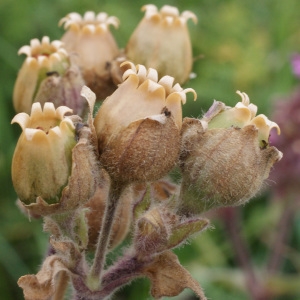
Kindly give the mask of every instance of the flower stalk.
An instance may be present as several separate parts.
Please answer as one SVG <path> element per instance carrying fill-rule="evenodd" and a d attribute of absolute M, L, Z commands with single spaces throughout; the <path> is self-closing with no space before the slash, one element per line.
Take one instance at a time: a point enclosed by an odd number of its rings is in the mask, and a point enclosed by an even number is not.
<path fill-rule="evenodd" d="M 107 204 L 100 232 L 96 249 L 93 263 L 91 267 L 90 272 L 87 279 L 87 284 L 91 290 L 98 290 L 101 285 L 101 278 L 102 274 L 105 264 L 105 260 L 108 247 L 110 240 L 112 226 L 119 201 L 121 194 L 124 189 L 124 186 L 119 184 L 116 182 L 112 182 L 110 188 L 109 195 L 107 200 Z"/>

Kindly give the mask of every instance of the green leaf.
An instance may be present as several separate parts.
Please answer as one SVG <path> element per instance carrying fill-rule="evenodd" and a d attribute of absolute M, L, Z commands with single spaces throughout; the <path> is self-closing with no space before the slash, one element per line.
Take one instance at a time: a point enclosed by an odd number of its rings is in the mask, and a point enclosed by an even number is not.
<path fill-rule="evenodd" d="M 151 204 L 151 196 L 150 185 L 147 185 L 147 187 L 141 198 L 135 205 L 133 209 L 133 216 L 134 220 L 136 220 L 144 213 L 148 210 Z"/>
<path fill-rule="evenodd" d="M 209 220 L 205 219 L 193 219 L 191 220 L 187 220 L 186 222 L 179 224 L 172 229 L 172 232 L 168 240 L 168 248 L 170 249 L 175 247 L 181 243 L 194 233 L 199 232 L 207 228 L 209 224 Z"/>

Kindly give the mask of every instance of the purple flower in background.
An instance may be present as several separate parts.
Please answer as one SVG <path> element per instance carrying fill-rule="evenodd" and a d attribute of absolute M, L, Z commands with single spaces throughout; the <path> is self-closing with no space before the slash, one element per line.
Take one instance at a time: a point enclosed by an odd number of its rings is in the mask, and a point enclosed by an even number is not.
<path fill-rule="evenodd" d="M 292 94 L 281 100 L 276 103 L 272 119 L 281 127 L 281 135 L 277 136 L 275 133 L 271 133 L 270 139 L 270 143 L 281 150 L 284 154 L 282 160 L 277 164 L 272 173 L 272 178 L 276 183 L 273 188 L 280 193 L 293 190 L 299 190 L 300 184 L 300 106 L 300 88 L 297 88 Z M 299 54 L 298 73 L 300 79 L 300 56 Z"/>
<path fill-rule="evenodd" d="M 291 61 L 293 74 L 298 78 L 300 78 L 300 54 L 296 53 L 292 55 Z"/>

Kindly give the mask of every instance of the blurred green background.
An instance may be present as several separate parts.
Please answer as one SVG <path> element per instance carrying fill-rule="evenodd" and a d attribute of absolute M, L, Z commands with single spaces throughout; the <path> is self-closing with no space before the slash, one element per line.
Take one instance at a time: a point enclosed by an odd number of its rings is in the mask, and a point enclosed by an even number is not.
<path fill-rule="evenodd" d="M 253 103 L 259 106 L 259 113 L 270 114 L 273 101 L 291 92 L 299 81 L 291 74 L 290 57 L 295 52 L 300 52 L 300 0 L 277 1 L 273 0 L 201 0 L 170 1 L 151 1 L 160 8 L 164 4 L 177 6 L 180 11 L 191 10 L 198 16 L 198 24 L 189 23 L 194 55 L 197 58 L 193 70 L 198 76 L 184 86 L 195 88 L 199 99 L 194 103 L 191 99 L 184 108 L 184 115 L 196 117 L 202 114 L 211 104 L 214 98 L 233 106 L 239 99 L 236 90 L 246 91 Z M 119 29 L 112 29 L 120 48 L 125 47 L 131 33 L 142 17 L 141 6 L 150 2 L 139 0 L 80 1 L 70 0 L 0 0 L 0 173 L 0 299 L 13 300 L 23 299 L 22 292 L 15 283 L 21 275 L 37 272 L 46 249 L 47 237 L 42 231 L 41 221 L 30 221 L 19 211 L 15 204 L 16 196 L 11 183 L 10 168 L 11 160 L 20 129 L 17 125 L 11 126 L 10 122 L 14 115 L 12 104 L 12 92 L 17 73 L 24 59 L 16 54 L 20 47 L 28 44 L 32 38 L 42 38 L 45 34 L 52 40 L 61 38 L 64 30 L 58 27 L 59 20 L 71 11 L 82 14 L 89 9 L 97 12 L 104 11 L 119 18 L 121 23 Z M 234 299 L 241 300 L 252 299 L 244 283 L 243 271 L 236 263 L 234 249 L 227 236 L 222 222 L 214 214 L 212 218 L 215 229 L 207 231 L 194 239 L 186 246 L 176 250 L 184 266 L 189 269 L 205 290 L 209 299 L 218 300 Z M 277 205 L 270 204 L 271 191 L 267 190 L 254 200 L 241 209 L 242 221 L 239 228 L 248 245 L 254 267 L 258 272 L 267 259 L 268 251 L 268 240 L 272 237 L 280 210 Z M 290 250 L 293 255 L 293 260 L 285 262 L 280 273 L 281 280 L 275 288 L 279 290 L 277 299 L 300 300 L 300 216 L 298 212 L 291 228 Z M 116 295 L 115 299 L 150 299 L 148 281 L 141 279 L 122 290 Z M 177 299 L 193 299 L 188 291 Z M 273 181 L 267 184 L 272 189 Z"/>

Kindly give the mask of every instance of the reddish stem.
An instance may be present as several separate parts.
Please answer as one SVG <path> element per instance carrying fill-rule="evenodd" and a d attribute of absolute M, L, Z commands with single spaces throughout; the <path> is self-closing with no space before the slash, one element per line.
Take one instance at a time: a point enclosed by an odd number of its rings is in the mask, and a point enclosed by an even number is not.
<path fill-rule="evenodd" d="M 223 220 L 229 237 L 232 243 L 234 251 L 235 251 L 238 264 L 240 265 L 244 272 L 246 277 L 246 285 L 249 292 L 253 300 L 264 300 L 271 299 L 267 292 L 261 284 L 257 278 L 251 263 L 251 256 L 245 241 L 241 235 L 239 229 L 241 222 L 240 208 L 227 207 L 229 208 L 221 208 L 221 215 Z"/>
<path fill-rule="evenodd" d="M 296 205 L 296 201 L 290 196 L 284 203 L 283 211 L 277 226 L 276 234 L 274 238 L 274 242 L 271 247 L 271 250 L 269 262 L 267 266 L 267 269 L 270 274 L 276 273 L 281 267 L 283 263 L 284 259 L 285 250 L 285 246 L 290 236 L 290 231 L 291 225 L 293 221 L 296 210 L 297 212 Z"/>

